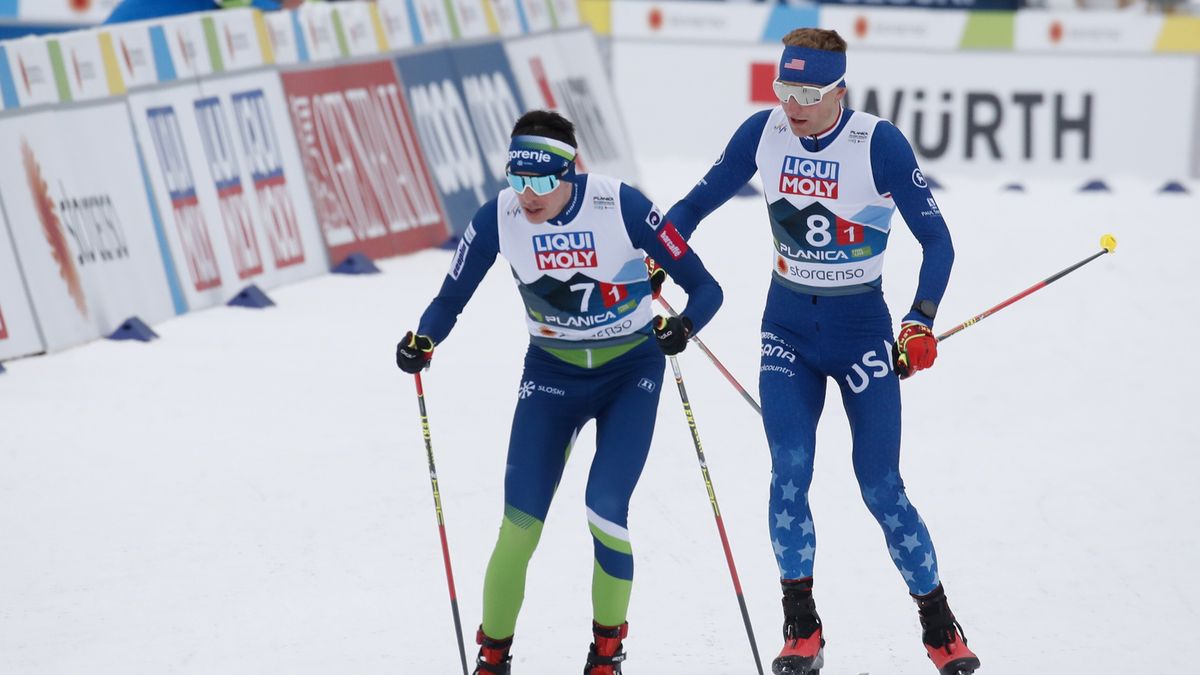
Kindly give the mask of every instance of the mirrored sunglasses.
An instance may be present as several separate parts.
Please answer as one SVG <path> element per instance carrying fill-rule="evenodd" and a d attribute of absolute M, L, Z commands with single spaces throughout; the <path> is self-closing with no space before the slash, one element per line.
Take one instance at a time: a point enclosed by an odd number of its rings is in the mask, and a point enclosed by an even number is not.
<path fill-rule="evenodd" d="M 526 188 L 532 189 L 534 193 L 540 196 L 548 194 L 557 188 L 561 182 L 561 174 L 555 175 L 533 176 L 516 175 L 511 173 L 507 173 L 507 180 L 512 189 L 519 194 L 523 193 Z"/>
<path fill-rule="evenodd" d="M 824 95 L 836 88 L 841 81 L 841 77 L 824 87 L 798 84 L 777 80 L 773 84 L 774 91 L 781 103 L 786 104 L 789 98 L 794 99 L 797 104 L 804 106 L 814 105 L 820 102 Z"/>

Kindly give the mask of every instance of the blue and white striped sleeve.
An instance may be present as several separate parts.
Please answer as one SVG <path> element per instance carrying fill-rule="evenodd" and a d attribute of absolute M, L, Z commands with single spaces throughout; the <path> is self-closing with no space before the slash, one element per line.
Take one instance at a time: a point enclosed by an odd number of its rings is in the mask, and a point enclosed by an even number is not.
<path fill-rule="evenodd" d="M 476 213 L 463 235 L 440 290 L 421 317 L 418 333 L 429 337 L 438 345 L 448 336 L 459 315 L 494 262 L 499 250 L 498 232 L 497 201 L 493 199 L 482 206 Z"/>

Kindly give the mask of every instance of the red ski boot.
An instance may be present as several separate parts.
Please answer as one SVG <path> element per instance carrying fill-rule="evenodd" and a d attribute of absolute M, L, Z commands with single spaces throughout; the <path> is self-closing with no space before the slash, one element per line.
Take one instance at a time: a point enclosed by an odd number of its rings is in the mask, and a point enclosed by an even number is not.
<path fill-rule="evenodd" d="M 606 627 L 593 622 L 594 641 L 591 645 L 583 675 L 621 675 L 621 664 L 626 658 L 622 643 L 628 632 L 628 622 L 615 627 Z"/>
<path fill-rule="evenodd" d="M 807 577 L 800 580 L 782 580 L 784 618 L 784 646 L 778 657 L 772 662 L 772 672 L 776 675 L 817 675 L 823 664 L 823 649 L 824 643 L 822 626 L 812 598 L 812 577 Z"/>
<path fill-rule="evenodd" d="M 913 596 L 918 605 L 921 625 L 923 629 L 923 641 L 927 650 L 929 657 L 942 675 L 970 675 L 982 665 L 976 655 L 968 648 L 966 638 L 948 605 L 942 585 L 940 584 L 930 593 L 923 596 Z"/>
<path fill-rule="evenodd" d="M 512 637 L 502 640 L 496 640 L 487 636 L 480 627 L 476 635 L 477 642 L 480 646 L 475 669 L 472 675 L 510 675 L 510 665 L 512 658 L 509 653 L 512 643 Z"/>

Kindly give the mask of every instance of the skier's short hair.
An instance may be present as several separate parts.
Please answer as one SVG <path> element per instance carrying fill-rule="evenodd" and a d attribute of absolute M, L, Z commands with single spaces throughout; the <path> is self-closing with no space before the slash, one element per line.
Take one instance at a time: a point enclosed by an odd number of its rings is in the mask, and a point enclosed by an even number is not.
<path fill-rule="evenodd" d="M 786 46 L 804 47 L 814 49 L 837 52 L 847 52 L 847 43 L 835 30 L 815 28 L 800 28 L 791 31 L 782 38 L 782 43 Z"/>
<path fill-rule="evenodd" d="M 575 127 L 571 122 L 557 112 L 545 110 L 534 110 L 525 113 L 516 122 L 511 133 L 511 137 L 526 135 L 543 136 L 569 144 L 573 148 L 579 148 L 575 135 Z"/>

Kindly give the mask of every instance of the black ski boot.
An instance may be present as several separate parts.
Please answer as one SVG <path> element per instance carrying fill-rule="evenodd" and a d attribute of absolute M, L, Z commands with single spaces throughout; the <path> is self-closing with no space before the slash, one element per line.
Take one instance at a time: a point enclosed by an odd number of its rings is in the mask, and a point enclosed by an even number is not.
<path fill-rule="evenodd" d="M 623 649 L 622 641 L 628 635 L 628 622 L 624 623 L 619 626 L 611 627 L 602 626 L 593 622 L 594 641 L 591 645 L 583 675 L 621 675 L 621 664 L 626 659 L 626 654 Z"/>
<path fill-rule="evenodd" d="M 941 675 L 970 675 L 982 665 L 976 655 L 968 648 L 966 638 L 948 605 L 942 585 L 940 584 L 932 592 L 923 596 L 912 596 L 918 605 L 920 621 L 923 629 L 923 640 L 929 657 Z"/>
<path fill-rule="evenodd" d="M 785 643 L 779 655 L 772 663 L 772 672 L 776 675 L 817 675 L 823 664 L 823 649 L 824 643 L 822 626 L 812 596 L 812 577 L 796 580 L 782 580 L 784 620 L 783 632 Z"/>
<path fill-rule="evenodd" d="M 486 636 L 481 627 L 477 632 L 476 640 L 480 647 L 473 675 L 511 675 L 510 665 L 512 658 L 509 652 L 513 641 L 512 637 L 502 640 L 496 640 Z"/>

